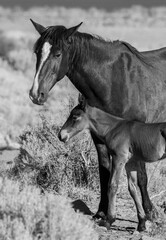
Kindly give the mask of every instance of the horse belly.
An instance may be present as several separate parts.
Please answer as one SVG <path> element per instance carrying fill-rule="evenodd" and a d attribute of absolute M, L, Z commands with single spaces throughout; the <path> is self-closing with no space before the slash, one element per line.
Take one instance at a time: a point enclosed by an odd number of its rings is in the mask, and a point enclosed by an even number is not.
<path fill-rule="evenodd" d="M 125 119 L 136 119 L 145 122 L 158 122 L 162 116 L 162 115 L 166 115 L 165 109 L 166 93 L 166 81 L 165 83 L 166 69 L 161 72 L 159 66 L 157 69 L 145 68 L 144 66 L 138 65 L 132 70 L 127 74 L 125 83 L 126 83 L 125 89 L 125 94 L 122 98 L 124 102 L 123 109 L 123 114 L 122 114 Z"/>

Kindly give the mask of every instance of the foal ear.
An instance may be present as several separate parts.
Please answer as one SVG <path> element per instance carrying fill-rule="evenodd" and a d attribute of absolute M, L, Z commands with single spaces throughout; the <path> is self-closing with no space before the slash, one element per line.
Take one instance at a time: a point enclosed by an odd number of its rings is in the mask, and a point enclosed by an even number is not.
<path fill-rule="evenodd" d="M 31 19 L 30 20 L 34 26 L 36 30 L 37 30 L 40 35 L 47 29 L 43 26 L 35 22 Z"/>
<path fill-rule="evenodd" d="M 66 35 L 66 39 L 73 35 L 75 33 L 76 33 L 80 26 L 81 26 L 83 22 L 81 22 L 81 23 L 75 26 L 68 29 L 67 28 Z"/>
<path fill-rule="evenodd" d="M 85 97 L 81 94 L 79 92 L 78 101 L 80 106 L 82 110 L 84 110 L 86 105 L 86 101 Z"/>

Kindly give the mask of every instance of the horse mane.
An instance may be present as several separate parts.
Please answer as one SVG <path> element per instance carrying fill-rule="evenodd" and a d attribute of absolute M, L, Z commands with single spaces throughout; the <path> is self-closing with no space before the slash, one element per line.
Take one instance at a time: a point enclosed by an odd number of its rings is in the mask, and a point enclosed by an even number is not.
<path fill-rule="evenodd" d="M 134 47 L 128 43 L 124 41 L 120 41 L 118 40 L 111 42 L 113 41 L 107 41 L 103 38 L 97 35 L 81 32 L 77 32 L 72 36 L 70 37 L 70 41 L 73 43 L 74 47 L 78 51 L 79 51 L 81 57 L 84 56 L 88 56 L 89 50 L 89 45 L 92 39 L 93 40 L 98 40 L 98 41 L 106 44 L 106 47 L 108 47 L 108 44 L 112 45 L 112 46 L 116 44 L 122 44 L 143 63 L 147 65 L 152 67 L 153 66 L 151 61 L 147 58 L 140 52 Z M 61 48 L 67 47 L 68 43 L 65 38 L 65 31 L 68 29 L 65 27 L 60 25 L 58 26 L 51 26 L 47 27 L 40 37 L 36 42 L 34 45 L 33 50 L 34 52 L 38 52 L 46 41 L 48 41 L 52 44 L 53 48 L 55 46 Z"/>
<path fill-rule="evenodd" d="M 140 61 L 149 66 L 153 67 L 152 63 L 150 63 L 152 62 L 148 60 L 150 59 L 148 59 L 140 52 L 134 47 L 130 44 L 124 41 L 121 41 L 122 44 L 127 47 L 129 51 L 135 55 Z"/>
<path fill-rule="evenodd" d="M 66 46 L 65 40 L 64 42 L 64 38 L 63 37 L 61 41 L 57 41 L 57 36 L 63 36 L 64 33 L 66 29 L 66 27 L 62 26 L 50 26 L 46 28 L 46 29 L 38 39 L 34 45 L 33 50 L 34 52 L 38 52 L 38 51 L 43 45 L 46 41 L 52 42 L 51 43 L 54 47 L 55 43 L 57 45 L 59 45 L 59 47 L 63 47 L 65 43 Z"/>

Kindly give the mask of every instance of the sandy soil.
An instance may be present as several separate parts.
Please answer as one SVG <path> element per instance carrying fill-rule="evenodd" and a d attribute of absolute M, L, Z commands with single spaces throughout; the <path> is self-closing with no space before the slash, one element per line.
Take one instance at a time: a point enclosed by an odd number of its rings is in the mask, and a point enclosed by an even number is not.
<path fill-rule="evenodd" d="M 146 225 L 147 227 L 147 231 L 142 233 L 137 232 L 136 230 L 138 222 L 137 220 L 136 211 L 133 201 L 129 195 L 128 191 L 126 191 L 126 185 L 125 187 L 121 184 L 117 200 L 117 219 L 112 226 L 110 230 L 108 230 L 103 226 L 99 226 L 98 223 L 94 223 L 94 226 L 99 235 L 99 240 L 117 240 L 115 239 L 124 240 L 166 240 L 166 235 L 163 235 L 163 224 L 162 227 L 162 233 L 157 230 L 157 234 L 151 237 L 152 228 L 156 227 L 156 230 L 160 228 L 160 223 L 158 223 L 158 227 L 154 222 L 153 224 L 148 221 Z M 10 168 L 11 168 L 14 163 L 14 158 L 18 155 L 19 151 L 5 151 L 1 152 L 0 158 L 1 168 L 5 171 Z M 96 210 L 98 206 L 98 202 L 90 203 L 93 205 L 88 206 L 80 200 L 75 205 L 75 209 L 88 214 L 86 217 L 92 220 L 92 215 Z M 158 207 L 157 209 L 166 220 L 166 215 L 162 209 Z M 153 203 L 157 206 L 157 200 Z M 166 223 L 165 226 L 166 229 Z"/>

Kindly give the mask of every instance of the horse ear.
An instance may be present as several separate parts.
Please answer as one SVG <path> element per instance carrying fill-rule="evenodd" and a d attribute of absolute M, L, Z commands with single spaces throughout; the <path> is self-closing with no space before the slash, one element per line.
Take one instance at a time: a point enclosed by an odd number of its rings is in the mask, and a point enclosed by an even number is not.
<path fill-rule="evenodd" d="M 34 26 L 36 30 L 37 30 L 40 35 L 47 29 L 43 26 L 35 22 L 31 19 L 30 20 Z"/>
<path fill-rule="evenodd" d="M 81 22 L 81 23 L 75 26 L 68 29 L 67 28 L 66 35 L 66 39 L 73 35 L 76 31 L 77 33 L 77 31 L 82 24 L 84 22 Z"/>
<path fill-rule="evenodd" d="M 81 94 L 79 92 L 78 101 L 80 106 L 82 110 L 84 110 L 86 105 L 86 101 L 85 97 Z"/>

